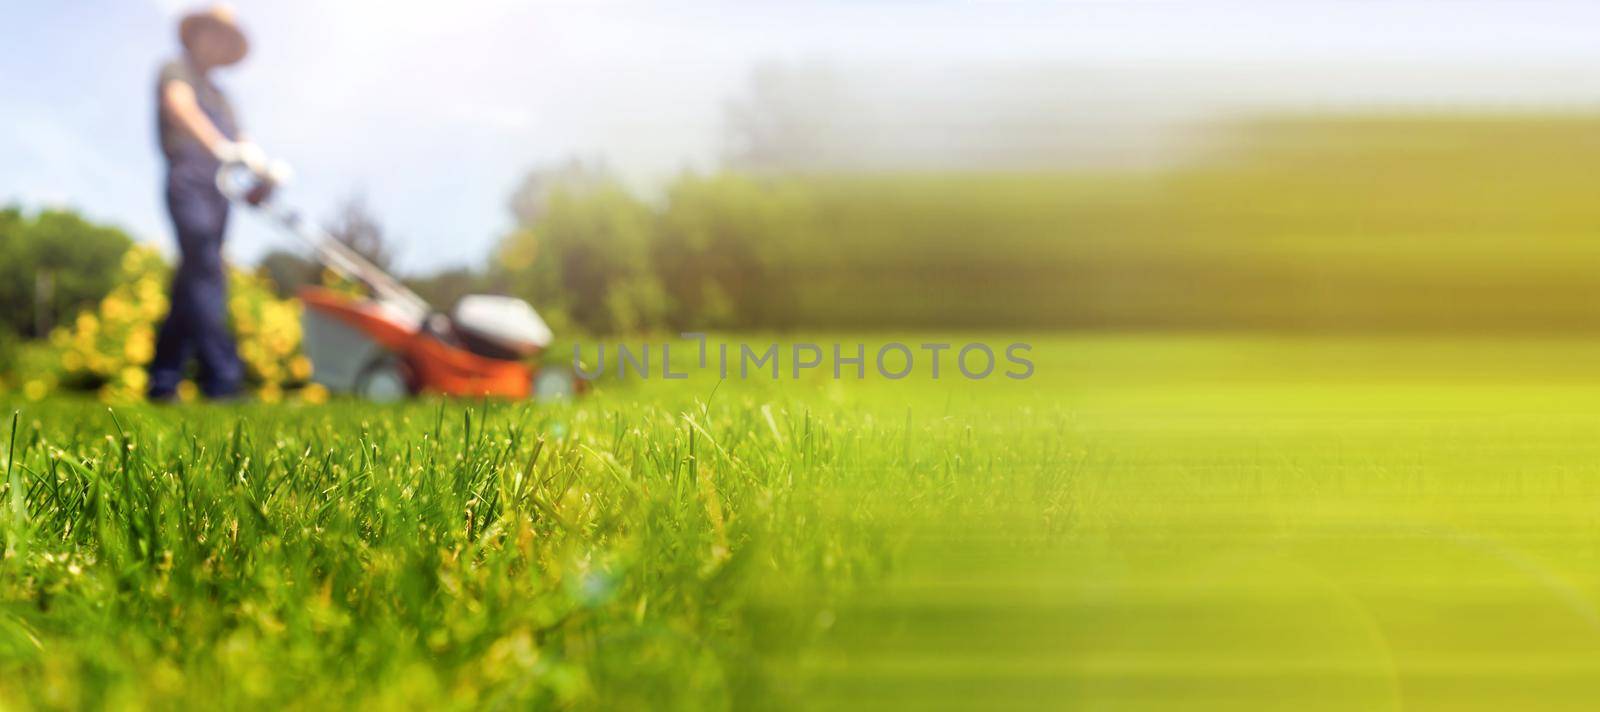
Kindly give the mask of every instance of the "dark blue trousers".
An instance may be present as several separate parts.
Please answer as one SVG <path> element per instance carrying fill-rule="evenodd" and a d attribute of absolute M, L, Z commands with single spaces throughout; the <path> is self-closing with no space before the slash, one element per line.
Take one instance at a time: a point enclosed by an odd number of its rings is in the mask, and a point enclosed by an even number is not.
<path fill-rule="evenodd" d="M 214 168 L 201 166 L 199 171 L 175 166 L 167 179 L 166 203 L 177 238 L 181 257 L 171 284 L 169 312 L 159 331 L 154 357 L 149 367 L 149 395 L 153 398 L 171 397 L 182 379 L 184 369 L 191 357 L 198 359 L 198 377 L 201 390 L 209 397 L 227 396 L 239 392 L 244 376 L 233 338 L 229 332 L 226 271 L 222 259 L 222 245 L 230 207 L 213 182 Z"/>

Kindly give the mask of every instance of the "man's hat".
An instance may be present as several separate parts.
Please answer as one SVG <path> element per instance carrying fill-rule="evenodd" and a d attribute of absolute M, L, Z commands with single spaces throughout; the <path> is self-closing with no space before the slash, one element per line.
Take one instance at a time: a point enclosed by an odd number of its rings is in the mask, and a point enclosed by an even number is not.
<path fill-rule="evenodd" d="M 219 4 L 206 9 L 193 11 L 185 15 L 179 22 L 179 39 L 186 48 L 191 48 L 195 37 L 202 31 L 213 30 L 218 32 L 227 39 L 227 50 L 221 64 L 228 65 L 236 63 L 244 58 L 249 50 L 249 41 L 239 26 L 234 12 L 229 5 Z"/>

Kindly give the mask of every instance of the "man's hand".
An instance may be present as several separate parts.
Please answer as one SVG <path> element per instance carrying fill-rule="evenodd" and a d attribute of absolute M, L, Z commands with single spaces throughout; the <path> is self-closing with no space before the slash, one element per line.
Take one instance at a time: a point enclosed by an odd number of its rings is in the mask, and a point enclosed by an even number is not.
<path fill-rule="evenodd" d="M 223 142 L 217 156 L 228 171 L 230 166 L 240 166 L 249 171 L 251 182 L 250 187 L 244 193 L 242 197 L 250 206 L 257 207 L 270 200 L 278 188 L 289 181 L 292 173 L 288 165 L 281 161 L 267 159 L 264 153 L 254 143 L 242 142 Z"/>
<path fill-rule="evenodd" d="M 244 166 L 258 175 L 265 175 L 269 169 L 269 162 L 264 152 L 256 144 L 246 141 L 232 141 L 222 140 L 215 145 L 212 150 L 218 161 L 225 164 L 236 163 Z"/>
<path fill-rule="evenodd" d="M 270 178 L 266 177 L 262 177 L 257 179 L 255 183 L 245 195 L 245 199 L 248 204 L 252 206 L 258 206 L 270 199 L 276 188 L 276 183 Z"/>

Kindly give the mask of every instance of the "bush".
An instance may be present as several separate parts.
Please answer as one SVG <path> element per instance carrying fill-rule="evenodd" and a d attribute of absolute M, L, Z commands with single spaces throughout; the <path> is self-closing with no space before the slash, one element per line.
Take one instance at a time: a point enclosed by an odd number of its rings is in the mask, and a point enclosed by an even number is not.
<path fill-rule="evenodd" d="M 56 323 L 100 301 L 116 284 L 118 261 L 133 242 L 123 231 L 114 227 L 93 224 L 71 210 L 46 210 L 30 217 L 13 207 L 0 210 L 0 327 L 19 335 L 42 336 Z"/>
<path fill-rule="evenodd" d="M 673 185 L 658 222 L 652 246 L 652 264 L 672 302 L 672 326 L 682 329 L 783 328 L 794 323 L 794 286 L 790 269 L 795 252 L 812 220 L 805 195 L 789 186 L 763 182 L 732 174 L 705 177 L 686 175 Z"/>
<path fill-rule="evenodd" d="M 666 299 L 649 260 L 654 217 L 649 208 L 613 180 L 583 187 L 554 185 L 537 214 L 503 242 L 498 249 L 495 269 L 515 293 L 555 316 L 556 325 L 568 319 L 593 334 L 625 333 L 660 326 L 667 311 Z"/>
<path fill-rule="evenodd" d="M 507 271 L 541 309 L 571 297 L 573 322 L 595 332 L 624 329 L 619 311 L 641 325 L 720 329 L 1223 329 L 1568 333 L 1600 329 L 1600 283 L 1593 279 L 1600 208 L 1587 189 L 1600 144 L 1591 140 L 1600 118 L 1581 116 L 1491 116 L 1303 117 L 1256 121 L 1217 130 L 1218 147 L 1207 158 L 1151 172 L 906 173 L 683 176 L 670 184 L 660 205 L 630 198 L 583 166 L 536 174 L 541 200 L 517 201 L 520 230 L 501 249 Z"/>
<path fill-rule="evenodd" d="M 57 329 L 50 338 L 58 353 L 64 386 L 95 390 L 107 401 L 125 401 L 141 399 L 147 383 L 146 367 L 154 355 L 157 330 L 168 309 L 167 284 L 172 270 L 154 249 L 137 245 L 126 252 L 114 274 L 117 285 L 95 308 L 80 312 L 72 322 Z M 306 383 L 312 367 L 301 352 L 300 302 L 276 298 L 267 279 L 234 268 L 230 272 L 229 312 L 249 382 L 263 401 L 279 400 L 286 388 Z M 313 388 L 303 395 L 319 400 L 323 393 Z M 180 392 L 192 396 L 193 386 L 187 384 Z"/>

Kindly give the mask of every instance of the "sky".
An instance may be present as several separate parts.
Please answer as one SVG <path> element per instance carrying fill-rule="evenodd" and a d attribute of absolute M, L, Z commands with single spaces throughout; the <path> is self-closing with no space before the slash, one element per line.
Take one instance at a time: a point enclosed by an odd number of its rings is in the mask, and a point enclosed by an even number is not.
<path fill-rule="evenodd" d="M 875 131 L 909 137 L 884 160 L 914 167 L 961 167 L 973 135 L 1004 133 L 1021 116 L 1032 116 L 1034 129 L 1082 137 L 1061 149 L 1069 153 L 1098 143 L 1115 128 L 1176 121 L 1236 111 L 1389 105 L 1468 108 L 1542 107 L 1584 112 L 1600 105 L 1599 2 L 1220 2 L 1041 2 L 982 0 L 567 2 L 348 0 L 240 0 L 234 3 L 254 43 L 247 62 L 218 74 L 254 140 L 296 167 L 296 180 L 283 197 L 315 216 L 330 215 L 340 201 L 360 193 L 398 245 L 401 265 L 410 272 L 480 262 L 510 226 L 507 197 L 526 170 L 576 157 L 604 160 L 646 196 L 682 170 L 714 171 L 725 146 L 725 110 L 758 66 L 826 67 L 857 82 L 856 95 L 871 95 Z M 154 75 L 161 62 L 176 53 L 175 20 L 191 4 L 169 0 L 9 1 L 0 30 L 0 203 L 74 207 L 166 249 L 170 237 L 160 201 L 160 163 L 154 140 Z M 242 215 L 228 237 L 230 258 L 247 262 L 291 240 Z M 1144 133 L 1124 133 L 1127 144 L 1149 145 Z"/>

